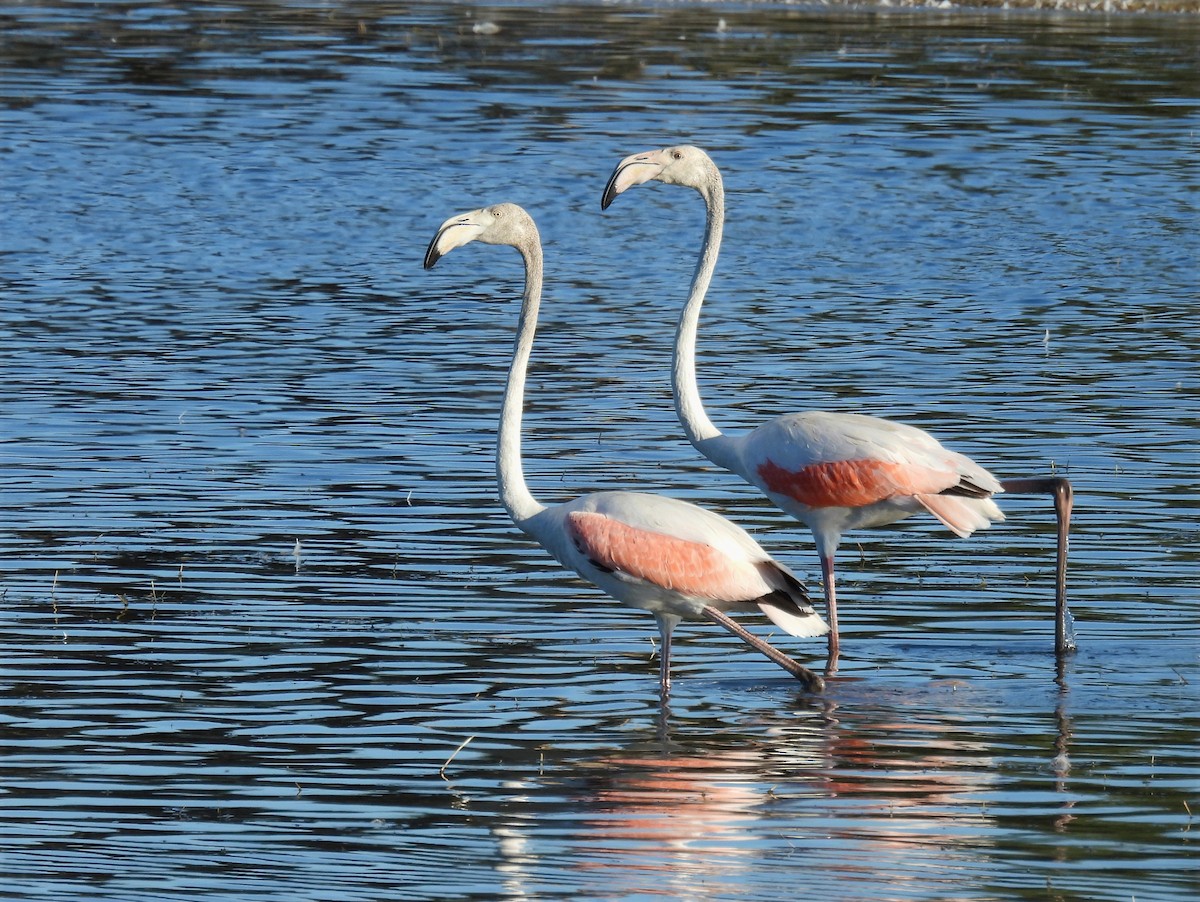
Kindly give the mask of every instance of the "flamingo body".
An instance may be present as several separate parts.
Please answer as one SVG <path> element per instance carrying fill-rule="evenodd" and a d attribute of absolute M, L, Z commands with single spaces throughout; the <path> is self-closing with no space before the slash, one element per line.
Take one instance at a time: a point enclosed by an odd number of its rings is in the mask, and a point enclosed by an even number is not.
<path fill-rule="evenodd" d="M 627 156 L 616 166 L 605 188 L 601 204 L 606 209 L 618 195 L 632 187 L 651 181 L 694 188 L 706 203 L 706 232 L 691 286 L 677 329 L 673 360 L 673 386 L 677 414 L 690 442 L 714 463 L 737 474 L 763 491 L 774 504 L 811 527 L 821 561 L 828 620 L 831 668 L 838 652 L 834 555 L 844 531 L 890 523 L 926 509 L 957 535 L 966 536 L 1004 517 L 990 497 L 1004 488 L 992 474 L 962 454 L 946 449 L 925 430 L 871 416 L 816 411 L 778 416 L 741 437 L 724 434 L 707 417 L 698 390 L 695 356 L 699 314 L 716 266 L 724 223 L 724 192 L 720 172 L 704 150 L 685 145 Z"/>
<path fill-rule="evenodd" d="M 540 541 L 559 562 L 629 606 L 684 620 L 705 620 L 704 606 L 723 611 L 757 607 L 795 636 L 823 636 L 829 628 L 808 604 L 803 586 L 785 567 L 773 560 L 749 534 L 721 516 L 679 499 L 643 493 L 611 491 L 593 493 L 547 509 L 528 525 L 528 532 Z"/>
<path fill-rule="evenodd" d="M 744 436 L 727 436 L 735 454 L 730 468 L 764 492 L 777 506 L 804 522 L 814 533 L 821 556 L 832 555 L 841 534 L 847 530 L 888 524 L 926 509 L 961 537 L 1004 517 L 989 495 L 1003 490 L 995 476 L 965 456 L 947 449 L 924 430 L 871 416 L 816 411 L 775 417 Z"/>
<path fill-rule="evenodd" d="M 794 636 L 821 636 L 830 629 L 809 604 L 803 585 L 782 565 L 772 559 L 747 532 L 719 515 L 678 499 L 643 493 L 612 491 L 592 493 L 548 508 L 531 496 L 521 467 L 520 430 L 525 378 L 535 330 L 543 276 L 540 237 L 529 214 L 514 204 L 501 204 L 451 217 L 440 228 L 426 252 L 425 267 L 430 268 L 447 252 L 472 241 L 513 246 L 522 254 L 527 275 L 515 350 L 506 388 L 497 453 L 497 472 L 501 499 L 516 525 L 543 545 L 557 560 L 623 603 L 655 614 L 663 641 L 660 653 L 660 682 L 664 696 L 669 690 L 670 633 L 680 620 L 712 620 L 726 627 L 811 686 L 820 687 L 820 679 L 760 639 L 749 634 L 725 617 L 723 611 L 756 607 Z"/>

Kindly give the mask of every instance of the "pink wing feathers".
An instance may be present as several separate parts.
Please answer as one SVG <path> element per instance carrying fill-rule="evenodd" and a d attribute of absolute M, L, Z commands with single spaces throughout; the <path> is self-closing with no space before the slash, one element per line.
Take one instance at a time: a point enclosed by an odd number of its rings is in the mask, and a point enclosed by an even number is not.
<path fill-rule="evenodd" d="M 624 493 L 599 493 L 584 500 L 588 507 L 595 505 L 607 508 L 606 512 L 589 509 L 567 511 L 565 521 L 572 546 L 599 570 L 723 608 L 731 604 L 755 603 L 774 623 L 793 635 L 803 637 L 824 635 L 830 628 L 808 603 L 804 587 L 793 575 L 767 555 L 745 531 L 700 508 L 658 496 L 637 495 L 640 505 L 628 505 L 630 496 Z"/>
<path fill-rule="evenodd" d="M 772 591 L 754 566 L 748 562 L 737 562 L 711 545 L 635 527 L 604 514 L 588 511 L 572 511 L 567 516 L 572 539 L 577 549 L 602 570 L 621 573 L 683 595 L 710 600 L 749 600 Z"/>
<path fill-rule="evenodd" d="M 963 455 L 949 450 L 923 430 L 878 418 L 859 415 L 813 412 L 780 417 L 760 427 L 747 437 L 744 459 L 763 488 L 813 509 L 837 507 L 860 508 L 891 500 L 913 498 L 956 534 L 964 536 L 1004 517 L 987 496 L 1003 490 L 993 475 Z"/>
<path fill-rule="evenodd" d="M 770 491 L 790 497 L 809 507 L 860 507 L 898 496 L 919 495 L 937 493 L 958 483 L 959 476 L 950 472 L 868 458 L 813 463 L 792 471 L 769 459 L 758 465 L 757 472 Z"/>

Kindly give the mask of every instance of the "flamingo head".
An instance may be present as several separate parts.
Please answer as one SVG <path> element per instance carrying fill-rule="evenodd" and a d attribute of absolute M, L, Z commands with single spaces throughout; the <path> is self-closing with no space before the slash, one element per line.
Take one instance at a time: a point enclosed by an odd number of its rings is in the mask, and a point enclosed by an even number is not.
<path fill-rule="evenodd" d="M 719 182 L 720 176 L 712 160 L 702 149 L 689 145 L 679 145 L 631 155 L 620 161 L 612 173 L 602 195 L 601 207 L 606 210 L 616 197 L 629 188 L 652 180 L 667 184 L 675 184 L 693 188 L 702 193 L 715 178 Z"/>
<path fill-rule="evenodd" d="M 444 256 L 452 250 L 474 241 L 492 244 L 519 246 L 538 239 L 537 229 L 530 215 L 520 206 L 510 203 L 502 203 L 460 214 L 447 219 L 439 228 L 429 245 L 424 260 L 424 269 L 430 269 Z"/>

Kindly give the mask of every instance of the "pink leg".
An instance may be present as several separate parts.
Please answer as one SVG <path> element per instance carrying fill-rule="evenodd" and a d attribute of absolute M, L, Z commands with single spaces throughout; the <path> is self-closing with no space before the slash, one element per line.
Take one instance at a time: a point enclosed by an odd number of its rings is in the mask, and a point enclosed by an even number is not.
<path fill-rule="evenodd" d="M 670 694 L 670 660 L 672 632 L 676 621 L 668 620 L 662 616 L 656 616 L 660 633 L 660 648 L 659 652 L 660 676 L 660 694 L 664 699 Z"/>
<path fill-rule="evenodd" d="M 829 661 L 827 667 L 827 672 L 831 673 L 836 670 L 836 662 L 838 657 L 840 644 L 839 639 L 835 581 L 835 573 L 833 555 L 821 558 L 822 575 L 827 611 L 826 619 L 830 629 L 828 636 L 828 653 Z"/>
<path fill-rule="evenodd" d="M 746 630 L 733 620 L 711 606 L 704 606 L 703 611 L 704 615 L 753 647 L 801 681 L 807 690 L 820 693 L 824 691 L 824 682 L 822 678 L 769 644 Z"/>

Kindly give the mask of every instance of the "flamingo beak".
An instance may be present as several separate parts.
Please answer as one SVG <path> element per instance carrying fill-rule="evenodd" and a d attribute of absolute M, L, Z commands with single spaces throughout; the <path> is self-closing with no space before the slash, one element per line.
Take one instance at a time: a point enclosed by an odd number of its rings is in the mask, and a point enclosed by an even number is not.
<path fill-rule="evenodd" d="M 478 211 L 452 217 L 443 223 L 427 248 L 422 267 L 428 271 L 444 256 L 455 248 L 463 246 L 476 238 L 483 227 L 475 220 L 475 215 Z"/>
<path fill-rule="evenodd" d="M 628 189 L 656 178 L 662 171 L 664 165 L 660 157 L 662 151 L 652 151 L 632 155 L 624 159 L 616 166 L 607 183 L 602 196 L 601 205 L 602 210 L 606 210 L 616 197 Z"/>

